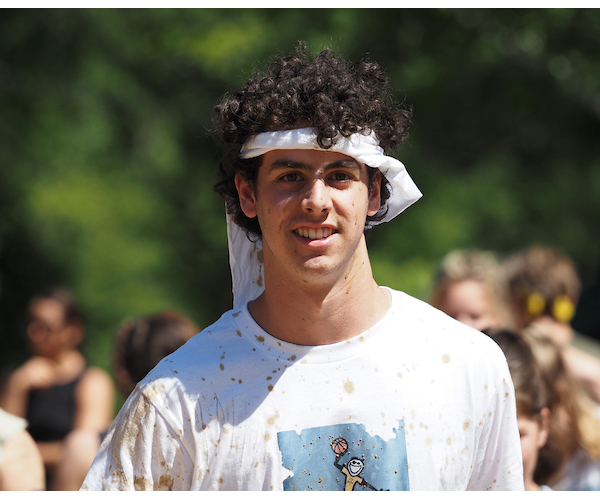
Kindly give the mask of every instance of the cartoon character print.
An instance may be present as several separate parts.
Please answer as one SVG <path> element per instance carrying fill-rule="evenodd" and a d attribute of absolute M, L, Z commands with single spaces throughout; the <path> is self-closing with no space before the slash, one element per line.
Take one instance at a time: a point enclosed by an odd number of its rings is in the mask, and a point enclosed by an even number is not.
<path fill-rule="evenodd" d="M 404 421 L 399 419 L 397 423 L 385 437 L 367 432 L 364 425 L 359 423 L 348 423 L 281 431 L 277 433 L 278 446 L 281 453 L 281 465 L 288 471 L 282 485 L 285 491 L 390 491 L 410 491 Z"/>
<path fill-rule="evenodd" d="M 331 444 L 332 450 L 337 454 L 333 464 L 346 476 L 345 482 L 344 491 L 353 491 L 357 483 L 376 492 L 377 488 L 368 483 L 364 478 L 360 476 L 364 469 L 365 464 L 363 460 L 357 457 L 353 457 L 344 465 L 339 464 L 339 460 L 346 452 L 348 448 L 347 440 L 341 437 L 334 440 Z"/>

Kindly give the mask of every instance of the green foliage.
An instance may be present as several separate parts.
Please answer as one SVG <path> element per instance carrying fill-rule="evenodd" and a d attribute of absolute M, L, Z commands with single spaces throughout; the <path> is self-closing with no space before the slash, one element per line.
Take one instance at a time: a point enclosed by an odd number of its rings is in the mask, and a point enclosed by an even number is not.
<path fill-rule="evenodd" d="M 224 94 L 240 86 L 252 71 L 263 68 L 272 56 L 290 53 L 300 38 L 315 52 L 329 46 L 350 60 L 370 57 L 386 67 L 395 97 L 412 105 L 415 115 L 410 138 L 399 154 L 425 197 L 394 222 L 375 229 L 369 239 L 375 276 L 380 282 L 426 299 L 437 264 L 446 252 L 460 247 L 483 248 L 504 254 L 536 242 L 564 248 L 577 262 L 587 287 L 597 286 L 599 236 L 593 225 L 600 208 L 600 166 L 598 148 L 600 110 L 599 11 L 591 9 L 163 9 L 3 10 L 0 27 L 0 324 L 4 346 L 0 364 L 5 369 L 27 356 L 23 333 L 27 299 L 42 285 L 58 283 L 71 288 L 90 316 L 85 349 L 91 363 L 110 369 L 114 333 L 124 319 L 166 308 L 180 309 L 203 327 L 218 318 L 231 304 L 223 203 L 212 191 L 220 151 L 211 131 L 212 108 Z"/>

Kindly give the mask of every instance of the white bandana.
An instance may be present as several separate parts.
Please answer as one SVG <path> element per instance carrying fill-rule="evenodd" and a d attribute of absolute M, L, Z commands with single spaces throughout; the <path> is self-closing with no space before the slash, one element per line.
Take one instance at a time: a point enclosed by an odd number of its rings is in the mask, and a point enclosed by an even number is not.
<path fill-rule="evenodd" d="M 422 194 L 410 177 L 402 162 L 385 154 L 373 132 L 368 135 L 356 133 L 348 137 L 338 136 L 331 148 L 323 149 L 317 144 L 317 131 L 314 127 L 261 133 L 252 137 L 241 147 L 240 158 L 249 159 L 262 155 L 272 150 L 287 149 L 307 149 L 342 153 L 373 168 L 378 168 L 389 183 L 390 196 L 386 202 L 387 212 L 383 220 L 370 222 L 368 226 L 390 221 L 420 198 Z M 258 297 L 264 289 L 263 258 L 262 241 L 251 242 L 243 231 L 227 214 L 227 229 L 234 300 L 234 308 Z"/>

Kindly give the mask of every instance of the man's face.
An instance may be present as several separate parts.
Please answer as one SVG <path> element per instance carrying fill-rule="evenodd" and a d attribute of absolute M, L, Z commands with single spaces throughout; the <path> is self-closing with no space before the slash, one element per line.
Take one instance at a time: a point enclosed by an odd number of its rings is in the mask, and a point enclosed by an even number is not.
<path fill-rule="evenodd" d="M 380 176 L 376 178 L 369 194 L 367 167 L 352 158 L 338 152 L 304 150 L 275 150 L 265 154 L 253 188 L 239 176 L 235 178 L 242 209 L 249 218 L 257 216 L 262 232 L 265 263 L 273 272 L 320 275 L 327 275 L 337 270 L 348 269 L 357 247 L 362 240 L 366 217 L 378 212 L 380 200 Z"/>

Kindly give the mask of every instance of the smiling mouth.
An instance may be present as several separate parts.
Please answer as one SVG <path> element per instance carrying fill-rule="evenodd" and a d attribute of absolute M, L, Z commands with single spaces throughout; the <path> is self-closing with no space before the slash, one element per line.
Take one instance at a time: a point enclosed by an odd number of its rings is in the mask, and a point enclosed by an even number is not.
<path fill-rule="evenodd" d="M 338 232 L 330 228 L 306 229 L 301 228 L 294 231 L 295 233 L 304 238 L 312 240 L 323 239 L 327 238 L 332 234 Z"/>

